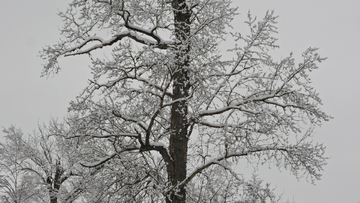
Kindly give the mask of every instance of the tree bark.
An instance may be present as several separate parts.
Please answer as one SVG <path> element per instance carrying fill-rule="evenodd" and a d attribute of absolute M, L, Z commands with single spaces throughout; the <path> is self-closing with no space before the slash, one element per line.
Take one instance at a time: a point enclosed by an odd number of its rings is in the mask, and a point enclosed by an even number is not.
<path fill-rule="evenodd" d="M 61 176 L 63 175 L 64 171 L 65 170 L 61 167 L 61 163 L 60 160 L 57 160 L 55 166 L 56 168 L 53 180 L 50 175 L 47 178 L 47 182 L 49 189 L 50 203 L 57 203 L 58 197 L 58 193 L 62 184 L 67 178 L 63 178 L 62 180 Z"/>
<path fill-rule="evenodd" d="M 189 90 L 191 86 L 189 82 L 188 72 L 190 44 L 188 38 L 190 35 L 190 11 L 184 0 L 172 0 L 172 7 L 174 11 L 175 34 L 177 42 L 175 49 L 176 55 L 175 59 L 176 61 L 173 70 L 173 100 L 184 98 L 189 96 Z M 186 178 L 188 142 L 188 127 L 189 125 L 187 119 L 188 110 L 187 101 L 182 100 L 173 104 L 171 110 L 171 129 L 169 149 L 172 160 L 168 166 L 168 177 L 172 185 L 175 186 Z M 178 203 L 184 203 L 186 200 L 186 192 L 184 187 L 183 187 L 174 192 L 173 191 L 167 199 L 167 202 Z"/>
<path fill-rule="evenodd" d="M 57 203 L 57 191 L 54 190 L 53 185 L 53 181 L 50 175 L 49 175 L 46 180 L 48 186 L 48 190 L 50 201 L 50 203 Z"/>

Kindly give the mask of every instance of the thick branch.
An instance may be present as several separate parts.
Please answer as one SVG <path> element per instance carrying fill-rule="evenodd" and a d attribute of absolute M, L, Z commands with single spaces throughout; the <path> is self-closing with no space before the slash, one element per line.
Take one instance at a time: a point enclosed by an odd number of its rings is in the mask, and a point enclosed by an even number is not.
<path fill-rule="evenodd" d="M 94 36 L 89 38 L 80 44 L 70 49 L 65 52 L 64 56 L 71 56 L 78 55 L 87 54 L 94 50 L 105 47 L 105 46 L 109 46 L 121 40 L 125 37 L 128 37 L 142 44 L 146 45 L 153 46 L 156 48 L 162 49 L 166 49 L 168 48 L 168 44 L 164 42 L 159 44 L 158 42 L 145 38 L 140 36 L 134 32 L 128 31 L 124 31 L 113 36 L 111 39 L 105 40 L 100 37 Z M 80 50 L 81 48 L 82 48 L 89 43 L 95 41 L 97 41 L 101 43 L 96 45 L 95 45 L 89 48 L 82 50 Z M 79 51 L 75 52 L 73 52 L 77 50 Z"/>
<path fill-rule="evenodd" d="M 166 147 L 163 143 L 161 143 L 155 142 L 157 143 L 152 143 L 148 145 L 145 145 L 140 148 L 140 151 L 150 151 L 154 150 L 159 152 L 164 160 L 168 165 L 170 163 L 174 160 L 171 157 L 169 152 Z"/>

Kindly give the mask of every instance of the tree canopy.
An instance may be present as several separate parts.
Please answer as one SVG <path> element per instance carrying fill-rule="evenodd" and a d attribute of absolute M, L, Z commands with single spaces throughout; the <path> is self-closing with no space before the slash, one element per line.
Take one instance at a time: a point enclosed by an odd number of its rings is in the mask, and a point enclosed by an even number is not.
<path fill-rule="evenodd" d="M 91 60 L 92 79 L 84 90 L 69 106 L 70 115 L 64 128 L 53 128 L 50 134 L 73 140 L 72 145 L 82 166 L 92 171 L 86 176 L 87 186 L 77 185 L 88 202 L 273 202 L 280 201 L 268 186 L 263 186 L 255 175 L 253 180 L 247 180 L 234 168 L 243 160 L 258 164 L 273 163 L 275 167 L 287 169 L 297 177 L 305 176 L 311 181 L 320 179 L 322 167 L 326 164 L 323 145 L 311 141 L 314 128 L 331 118 L 320 109 L 321 99 L 311 84 L 309 73 L 318 68 L 318 64 L 325 59 L 317 53 L 317 48 L 307 48 L 297 63 L 291 54 L 277 61 L 270 54 L 271 50 L 279 48 L 276 43 L 276 15 L 271 10 L 261 19 L 247 15 L 246 23 L 250 30 L 237 32 L 231 29 L 232 20 L 239 17 L 230 0 L 73 0 L 66 11 L 59 14 L 64 23 L 61 32 L 62 38 L 57 44 L 45 47 L 40 54 L 45 61 L 43 72 L 44 76 L 59 72 L 58 58 L 82 55 L 88 55 Z M 227 50 L 219 49 L 222 44 L 229 45 Z"/>

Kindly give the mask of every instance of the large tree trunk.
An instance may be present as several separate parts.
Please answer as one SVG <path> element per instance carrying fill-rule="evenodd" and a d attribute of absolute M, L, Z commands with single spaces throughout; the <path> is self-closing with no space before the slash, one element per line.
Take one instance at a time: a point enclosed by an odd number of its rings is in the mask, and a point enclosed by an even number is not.
<path fill-rule="evenodd" d="M 173 81 L 173 100 L 184 98 L 189 96 L 189 90 L 190 86 L 188 74 L 190 45 L 188 39 L 190 32 L 190 11 L 185 2 L 185 0 L 172 0 L 172 6 L 174 10 L 175 33 L 178 43 L 175 49 L 176 53 L 176 63 L 174 68 Z M 172 104 L 171 115 L 171 129 L 169 151 L 173 160 L 168 166 L 168 177 L 173 187 L 186 178 L 186 168 L 188 144 L 188 120 L 187 122 L 188 107 L 186 101 L 180 101 Z M 186 200 L 186 193 L 185 188 L 177 188 L 179 189 L 176 193 L 172 193 L 167 201 L 167 202 L 178 203 L 184 203 Z"/>

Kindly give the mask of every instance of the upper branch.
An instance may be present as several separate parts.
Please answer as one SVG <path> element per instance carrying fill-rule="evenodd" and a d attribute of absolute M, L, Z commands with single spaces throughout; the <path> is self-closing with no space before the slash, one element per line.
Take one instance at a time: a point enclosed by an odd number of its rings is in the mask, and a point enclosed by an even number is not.
<path fill-rule="evenodd" d="M 146 45 L 153 46 L 160 49 L 166 49 L 168 48 L 168 44 L 164 42 L 163 43 L 159 43 L 153 40 L 148 39 L 140 36 L 134 32 L 129 31 L 125 31 L 115 35 L 111 38 L 107 40 L 105 40 L 100 37 L 95 36 L 91 37 L 90 37 L 80 44 L 70 49 L 65 51 L 64 56 L 72 56 L 76 55 L 87 54 L 94 50 L 105 47 L 105 46 L 109 46 L 121 40 L 125 37 L 128 37 L 142 44 Z M 80 49 L 82 48 L 89 43 L 94 41 L 98 41 L 101 44 L 97 44 L 89 48 L 81 50 Z M 75 52 L 73 52 L 77 50 L 79 50 L 80 51 Z"/>
<path fill-rule="evenodd" d="M 127 117 L 123 115 L 118 111 L 117 110 L 113 110 L 112 112 L 115 116 L 120 118 L 126 121 L 134 122 L 135 123 L 145 131 L 149 130 L 148 129 L 148 126 L 143 122 L 139 120 L 137 120 L 134 118 Z"/>
<path fill-rule="evenodd" d="M 105 84 L 98 84 L 94 82 L 91 83 L 94 83 L 98 88 L 102 87 L 106 87 L 109 88 L 113 86 L 114 86 L 121 81 L 128 79 L 135 80 L 143 83 L 156 89 L 160 91 L 160 93 L 155 92 L 150 89 L 147 89 L 146 92 L 151 94 L 160 98 L 162 98 L 164 93 L 168 97 L 172 98 L 173 96 L 171 92 L 167 91 L 167 88 L 164 88 L 157 84 L 153 83 L 147 79 L 136 75 L 126 75 L 126 76 L 118 78 L 114 80 L 110 81 Z M 137 92 L 142 93 L 145 91 L 133 88 L 128 88 L 129 91 Z"/>
<path fill-rule="evenodd" d="M 140 148 L 138 147 L 129 147 L 131 148 L 126 148 L 122 150 L 119 152 L 114 153 L 99 161 L 95 163 L 89 164 L 80 163 L 83 167 L 92 168 L 97 167 L 105 163 L 113 158 L 117 155 L 123 152 L 128 151 L 132 151 L 137 150 Z"/>

